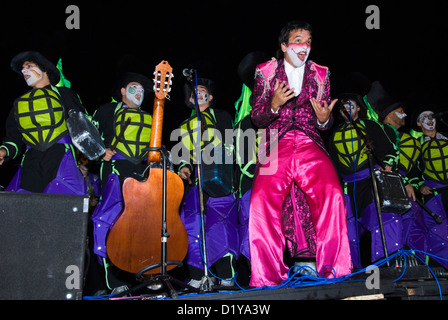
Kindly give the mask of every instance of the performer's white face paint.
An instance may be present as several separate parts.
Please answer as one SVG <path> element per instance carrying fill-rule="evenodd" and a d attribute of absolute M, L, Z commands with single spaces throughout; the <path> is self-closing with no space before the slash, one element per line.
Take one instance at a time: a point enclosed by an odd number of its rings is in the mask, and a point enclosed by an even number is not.
<path fill-rule="evenodd" d="M 21 71 L 28 86 L 32 87 L 35 83 L 43 78 L 43 72 L 37 67 L 32 67 L 30 68 L 23 68 Z"/>
<path fill-rule="evenodd" d="M 302 67 L 306 62 L 308 58 L 311 48 L 310 44 L 304 43 L 291 43 L 287 46 L 286 50 L 286 54 L 287 53 L 292 63 L 295 67 Z"/>
<path fill-rule="evenodd" d="M 210 100 L 209 94 L 208 93 L 204 93 L 198 92 L 198 104 L 201 105 L 208 103 Z"/>
<path fill-rule="evenodd" d="M 406 113 L 396 112 L 395 111 L 396 116 L 400 119 L 404 119 L 407 115 Z"/>
<path fill-rule="evenodd" d="M 355 119 L 356 117 L 357 119 L 358 112 L 358 108 L 357 103 L 351 100 L 348 100 L 344 102 L 344 107 L 351 117 Z"/>
<path fill-rule="evenodd" d="M 211 101 L 210 96 L 206 88 L 202 86 L 198 86 L 198 94 L 197 92 L 198 105 L 202 105 L 207 103 Z"/>
<path fill-rule="evenodd" d="M 143 87 L 137 84 L 131 84 L 126 87 L 126 98 L 132 102 L 139 107 L 142 103 L 144 98 L 144 91 Z"/>
<path fill-rule="evenodd" d="M 436 128 L 436 120 L 437 119 L 433 118 L 434 113 L 431 111 L 426 111 L 424 112 L 423 112 L 419 115 L 418 120 L 426 130 L 432 131 L 433 130 Z"/>

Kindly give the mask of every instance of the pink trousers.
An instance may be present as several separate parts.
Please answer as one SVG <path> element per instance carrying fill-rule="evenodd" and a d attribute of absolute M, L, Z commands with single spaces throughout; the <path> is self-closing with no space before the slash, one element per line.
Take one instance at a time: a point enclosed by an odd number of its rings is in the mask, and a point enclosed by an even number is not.
<path fill-rule="evenodd" d="M 257 287 L 278 285 L 287 278 L 288 268 L 283 261 L 283 255 L 286 243 L 282 221 L 282 206 L 294 182 L 304 192 L 311 211 L 312 220 L 316 233 L 316 266 L 318 273 L 328 278 L 346 275 L 351 272 L 352 266 L 347 229 L 347 214 L 341 186 L 336 172 L 331 161 L 321 148 L 305 134 L 297 129 L 289 132 L 280 140 L 268 159 L 260 168 L 252 189 L 249 224 L 249 232 L 251 263 L 251 277 L 250 286 Z"/>

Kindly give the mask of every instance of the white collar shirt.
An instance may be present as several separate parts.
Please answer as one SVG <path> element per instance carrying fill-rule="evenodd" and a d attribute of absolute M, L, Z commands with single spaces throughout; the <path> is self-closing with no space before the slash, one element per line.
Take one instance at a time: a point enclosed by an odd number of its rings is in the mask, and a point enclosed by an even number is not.
<path fill-rule="evenodd" d="M 298 96 L 300 93 L 302 88 L 303 80 L 304 76 L 305 64 L 303 66 L 296 68 L 294 67 L 285 60 L 284 62 L 285 68 L 285 72 L 287 76 L 290 88 L 294 88 L 295 96 Z"/>

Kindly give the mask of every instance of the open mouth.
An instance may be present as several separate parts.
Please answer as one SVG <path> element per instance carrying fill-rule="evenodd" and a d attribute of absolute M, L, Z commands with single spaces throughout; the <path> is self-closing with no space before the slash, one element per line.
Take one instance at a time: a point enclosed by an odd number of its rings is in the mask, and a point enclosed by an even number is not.
<path fill-rule="evenodd" d="M 300 60 L 303 61 L 305 60 L 307 55 L 307 51 L 302 51 L 297 54 L 297 55 Z"/>

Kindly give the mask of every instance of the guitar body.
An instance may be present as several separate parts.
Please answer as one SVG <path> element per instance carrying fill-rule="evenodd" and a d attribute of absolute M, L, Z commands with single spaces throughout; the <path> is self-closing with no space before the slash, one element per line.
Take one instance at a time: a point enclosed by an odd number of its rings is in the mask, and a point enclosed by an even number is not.
<path fill-rule="evenodd" d="M 125 200 L 125 209 L 110 232 L 107 240 L 108 256 L 115 266 L 130 273 L 136 273 L 147 266 L 161 262 L 162 197 L 163 187 L 163 169 L 151 168 L 148 180 L 143 182 L 130 178 L 125 179 L 123 186 L 123 196 Z M 167 230 L 170 235 L 167 239 L 167 260 L 174 260 L 181 261 L 185 258 L 188 248 L 188 238 L 187 233 L 179 215 L 179 207 L 183 196 L 184 188 L 181 178 L 171 171 L 167 171 Z M 146 274 L 152 274 L 159 273 L 159 268 L 149 270 Z M 168 265 L 167 271 L 176 266 Z"/>
<path fill-rule="evenodd" d="M 162 238 L 163 222 L 163 169 L 151 168 L 148 179 L 143 182 L 130 178 L 125 179 L 122 188 L 124 203 L 124 208 L 123 212 L 110 231 L 106 243 L 108 257 L 117 268 L 132 273 L 138 273 L 144 268 L 162 262 L 162 241 L 166 241 L 166 250 L 167 260 L 182 261 L 186 256 L 188 249 L 188 238 L 186 230 L 180 218 L 179 211 L 184 191 L 184 186 L 180 177 L 171 171 L 167 170 L 166 175 L 166 231 L 169 236 Z M 160 148 L 162 134 L 164 101 L 170 89 L 172 70 L 167 61 L 163 61 L 156 67 L 154 83 L 155 96 L 151 136 L 149 144 L 150 148 Z M 151 150 L 148 155 L 148 164 L 160 162 L 161 157 L 159 152 Z M 148 270 L 145 274 L 152 274 L 159 273 L 160 267 Z M 166 265 L 166 271 L 172 269 L 176 265 Z"/>

